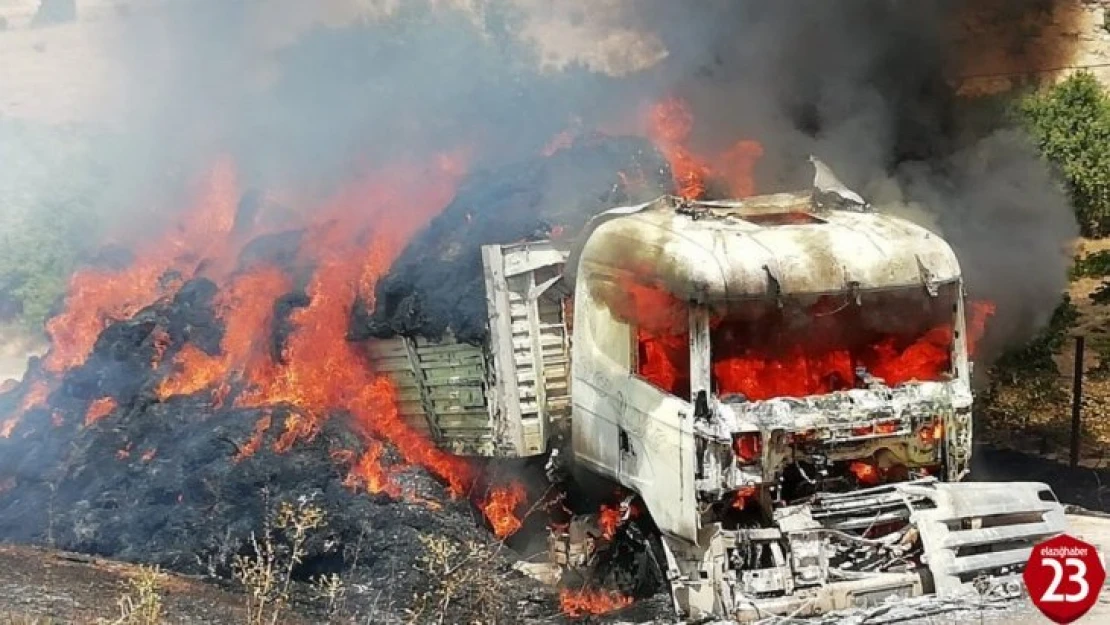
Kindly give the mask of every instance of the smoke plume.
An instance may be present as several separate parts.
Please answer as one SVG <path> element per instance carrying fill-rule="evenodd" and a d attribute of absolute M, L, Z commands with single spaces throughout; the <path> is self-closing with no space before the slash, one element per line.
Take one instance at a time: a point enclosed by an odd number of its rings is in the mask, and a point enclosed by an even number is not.
<path fill-rule="evenodd" d="M 666 0 L 571 0 L 555 4 L 536 0 L 331 0 L 325 2 L 197 0 L 138 4 L 103 30 L 102 49 L 124 73 L 110 117 L 127 120 L 96 165 L 115 208 L 108 233 L 125 245 L 160 227 L 193 176 L 219 156 L 231 156 L 247 185 L 287 211 L 298 211 L 346 180 L 389 163 L 427 161 L 444 152 L 465 153 L 471 172 L 535 156 L 558 133 L 567 127 L 642 135 L 645 106 L 673 94 L 687 100 L 694 117 L 692 144 L 710 153 L 745 138 L 761 142 L 765 153 L 757 166 L 757 192 L 771 192 L 807 186 L 811 173 L 804 157 L 814 152 L 878 204 L 910 214 L 939 229 L 958 247 L 973 296 L 998 302 L 997 341 L 1018 340 L 1044 321 L 1064 284 L 1068 256 L 1063 246 L 1077 232 L 1067 199 L 1019 130 L 967 94 L 1013 87 L 985 74 L 1018 73 L 1067 64 L 1079 19 L 1078 0 L 974 0 L 834 2 L 814 0 L 670 2 Z M 394 213 L 405 219 L 403 200 Z"/>

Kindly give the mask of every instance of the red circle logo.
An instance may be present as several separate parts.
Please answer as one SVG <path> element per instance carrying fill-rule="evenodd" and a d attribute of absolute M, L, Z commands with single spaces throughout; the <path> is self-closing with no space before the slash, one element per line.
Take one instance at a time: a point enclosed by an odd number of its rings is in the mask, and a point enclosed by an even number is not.
<path fill-rule="evenodd" d="M 1106 579 L 1106 572 L 1096 547 L 1068 535 L 1061 535 L 1038 544 L 1033 548 L 1023 574 L 1023 578 L 1033 604 L 1049 619 L 1061 625 L 1073 622 L 1088 612 L 1098 599 L 1099 594 Z"/>

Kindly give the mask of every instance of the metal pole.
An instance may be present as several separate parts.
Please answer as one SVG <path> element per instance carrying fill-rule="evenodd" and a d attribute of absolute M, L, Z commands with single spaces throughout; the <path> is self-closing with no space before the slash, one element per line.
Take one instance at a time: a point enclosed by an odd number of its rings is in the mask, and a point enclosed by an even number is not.
<path fill-rule="evenodd" d="M 1070 462 L 1070 466 L 1075 469 L 1078 465 L 1080 456 L 1081 410 L 1084 359 L 1085 336 L 1077 336 L 1075 346 L 1075 357 L 1073 387 Z"/>

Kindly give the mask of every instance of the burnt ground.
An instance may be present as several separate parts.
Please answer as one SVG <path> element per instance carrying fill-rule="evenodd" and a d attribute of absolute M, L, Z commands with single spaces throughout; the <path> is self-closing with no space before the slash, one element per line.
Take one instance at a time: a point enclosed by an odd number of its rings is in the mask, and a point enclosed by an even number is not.
<path fill-rule="evenodd" d="M 0 625 L 44 625 L 112 622 L 120 617 L 118 601 L 126 595 L 135 596 L 130 581 L 143 575 L 139 566 L 127 563 L 68 552 L 23 546 L 0 545 Z M 162 572 L 158 577 L 158 596 L 162 605 L 163 622 L 184 625 L 237 625 L 247 622 L 244 593 L 226 585 L 191 577 Z M 297 588 L 293 605 L 283 613 L 282 624 L 297 625 L 327 622 L 340 623 L 383 623 L 407 617 L 402 610 L 388 611 L 389 593 L 359 585 L 351 585 L 338 615 L 329 616 L 319 600 L 313 600 L 311 592 L 304 586 Z M 660 597 L 607 616 L 574 620 L 579 623 L 653 622 L 657 616 L 669 613 L 668 599 Z M 528 616 L 528 606 L 521 605 L 519 623 L 559 625 L 573 621 L 548 611 Z M 413 622 L 435 622 L 431 619 Z"/>
<path fill-rule="evenodd" d="M 111 623 L 120 617 L 119 601 L 126 597 L 137 597 L 131 582 L 144 576 L 143 568 L 132 563 L 40 547 L 0 545 L 0 625 L 52 625 L 64 623 Z M 332 611 L 309 584 L 295 583 L 292 604 L 282 612 L 281 623 L 291 625 L 318 623 L 431 623 L 440 621 L 437 612 L 414 616 L 411 612 L 415 604 L 397 597 L 394 589 L 385 584 L 373 584 L 348 581 L 336 608 Z M 223 581 L 162 571 L 157 576 L 157 594 L 162 606 L 162 622 L 186 625 L 200 624 L 237 625 L 247 622 L 246 595 L 242 589 Z M 645 623 L 674 623 L 669 597 L 660 595 L 604 616 L 572 618 L 559 614 L 552 593 L 543 592 L 521 601 L 512 621 L 534 625 Z"/>
<path fill-rule="evenodd" d="M 340 419 L 332 419 L 318 436 L 281 455 L 273 450 L 272 431 L 254 455 L 237 461 L 234 446 L 248 439 L 258 411 L 227 409 L 214 411 L 192 397 L 164 403 L 126 404 L 94 425 L 69 434 L 54 448 L 51 437 L 64 435 L 32 413 L 0 450 L 0 463 L 5 471 L 0 498 L 0 535 L 7 541 L 48 546 L 137 563 L 155 564 L 172 571 L 214 579 L 230 579 L 236 556 L 253 557 L 252 534 L 270 542 L 282 553 L 289 548 L 291 533 L 266 525 L 283 503 L 299 507 L 302 501 L 324 512 L 327 523 L 310 533 L 303 562 L 294 568 L 293 578 L 304 582 L 333 573 L 341 575 L 349 587 L 363 589 L 354 600 L 362 610 L 372 605 L 385 623 L 418 604 L 453 595 L 446 622 L 463 622 L 484 610 L 501 617 L 524 614 L 540 617 L 557 613 L 557 602 L 539 584 L 511 570 L 515 555 L 495 541 L 469 499 L 452 499 L 442 485 L 417 469 L 397 477 L 412 493 L 412 501 L 373 495 L 344 484 L 347 469 L 331 457 L 338 451 L 361 452 L 361 444 Z M 429 569 L 453 570 L 460 565 L 471 578 L 460 580 Z M 20 445 L 26 453 L 12 453 Z"/>
<path fill-rule="evenodd" d="M 129 592 L 129 580 L 141 574 L 138 566 L 88 556 L 39 548 L 18 546 L 0 546 L 0 623 L 93 623 L 100 619 L 112 620 L 121 616 L 116 600 Z M 159 594 L 162 600 L 166 621 L 185 625 L 218 622 L 243 623 L 246 617 L 243 600 L 240 595 L 194 579 L 166 574 L 161 577 Z M 292 624 L 311 623 L 313 619 L 295 616 L 287 621 Z"/>

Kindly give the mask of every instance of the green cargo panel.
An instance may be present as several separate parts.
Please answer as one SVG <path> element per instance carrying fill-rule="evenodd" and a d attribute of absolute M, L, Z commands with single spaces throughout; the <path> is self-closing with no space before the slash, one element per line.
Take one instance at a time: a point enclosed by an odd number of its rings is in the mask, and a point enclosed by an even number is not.
<path fill-rule="evenodd" d="M 430 435 L 440 447 L 460 455 L 494 456 L 498 453 L 487 400 L 485 355 L 480 347 L 456 342 L 447 336 L 442 342 L 434 342 L 421 338 L 414 339 L 398 338 L 371 341 L 368 351 L 373 369 L 389 376 L 397 388 L 400 414 L 415 428 Z"/>
<path fill-rule="evenodd" d="M 441 448 L 463 455 L 526 457 L 546 453 L 549 437 L 569 424 L 570 341 L 564 320 L 565 298 L 570 291 L 561 282 L 566 253 L 547 242 L 532 242 L 503 246 L 484 246 L 482 250 L 491 342 L 483 347 L 458 342 L 449 336 L 438 342 L 421 337 L 371 340 L 367 349 L 374 370 L 389 377 L 396 386 L 400 414 L 415 428 L 433 438 Z"/>

